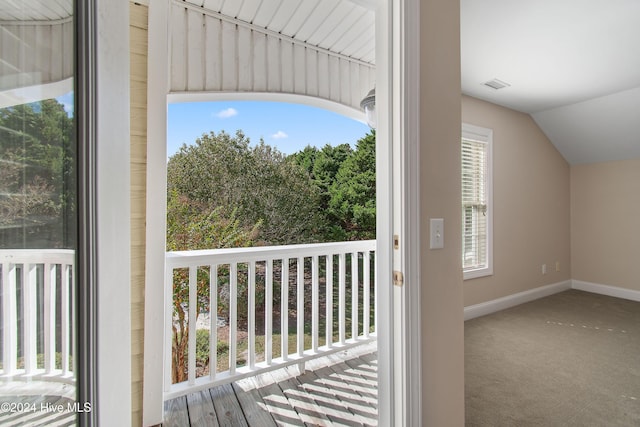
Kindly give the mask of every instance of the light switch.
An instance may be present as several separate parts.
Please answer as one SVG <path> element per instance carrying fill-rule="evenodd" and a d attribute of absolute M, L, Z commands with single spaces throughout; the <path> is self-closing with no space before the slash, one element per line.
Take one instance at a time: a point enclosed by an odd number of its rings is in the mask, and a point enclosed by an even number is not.
<path fill-rule="evenodd" d="M 444 248 L 444 218 L 430 218 L 430 249 L 439 249 Z"/>

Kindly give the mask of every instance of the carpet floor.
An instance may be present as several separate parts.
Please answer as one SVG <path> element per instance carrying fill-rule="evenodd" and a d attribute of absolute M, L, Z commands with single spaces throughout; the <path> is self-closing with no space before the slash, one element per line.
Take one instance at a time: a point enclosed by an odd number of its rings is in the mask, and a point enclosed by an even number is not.
<path fill-rule="evenodd" d="M 465 406 L 467 426 L 607 426 L 640 426 L 640 303 L 576 290 L 570 290 L 505 310 L 465 322 Z"/>

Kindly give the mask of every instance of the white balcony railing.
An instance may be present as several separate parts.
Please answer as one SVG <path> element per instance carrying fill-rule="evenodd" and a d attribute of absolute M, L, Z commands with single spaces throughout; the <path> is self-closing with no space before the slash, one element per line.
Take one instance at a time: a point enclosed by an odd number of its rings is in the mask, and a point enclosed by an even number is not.
<path fill-rule="evenodd" d="M 32 379 L 74 381 L 73 354 L 73 342 L 72 338 L 75 334 L 74 309 L 74 276 L 75 250 L 0 250 L 2 302 L 2 314 L 1 318 L 2 342 L 0 378 L 7 380 Z"/>
<path fill-rule="evenodd" d="M 376 240 L 281 246 L 170 252 L 166 254 L 165 295 L 165 381 L 164 396 L 165 400 L 289 365 L 296 365 L 303 371 L 305 361 L 375 340 L 375 299 L 376 293 L 375 266 Z M 175 329 L 178 311 L 182 311 L 188 330 L 187 336 L 186 379 L 175 384 L 172 377 L 173 358 L 172 349 L 176 336 Z M 204 327 L 209 330 L 209 373 L 198 375 L 196 368 L 196 330 L 203 322 L 187 321 L 202 317 L 198 307 L 209 307 L 211 314 Z M 218 311 L 224 311 L 225 334 L 228 339 L 228 366 L 218 369 Z M 244 364 L 238 362 L 238 338 L 240 333 L 246 341 L 246 350 L 243 354 Z M 289 327 L 295 325 L 295 351 L 290 351 Z M 280 345 L 274 348 L 274 324 L 279 324 Z M 185 301 L 175 305 L 174 295 L 185 295 Z M 256 320 L 264 321 L 264 330 L 256 331 Z M 224 310 L 220 310 L 219 297 L 223 293 L 225 299 Z M 256 337 L 260 338 L 263 350 L 256 351 Z M 257 319 L 256 313 L 263 313 L 264 319 Z M 239 288 L 243 294 L 239 298 Z"/>

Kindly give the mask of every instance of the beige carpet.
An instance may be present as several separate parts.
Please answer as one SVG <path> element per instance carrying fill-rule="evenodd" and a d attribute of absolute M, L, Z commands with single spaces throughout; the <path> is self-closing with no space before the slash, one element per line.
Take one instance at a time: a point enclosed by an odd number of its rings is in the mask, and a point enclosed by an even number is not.
<path fill-rule="evenodd" d="M 465 322 L 465 362 L 466 426 L 640 426 L 640 303 L 574 290 L 564 292 L 494 314 Z"/>

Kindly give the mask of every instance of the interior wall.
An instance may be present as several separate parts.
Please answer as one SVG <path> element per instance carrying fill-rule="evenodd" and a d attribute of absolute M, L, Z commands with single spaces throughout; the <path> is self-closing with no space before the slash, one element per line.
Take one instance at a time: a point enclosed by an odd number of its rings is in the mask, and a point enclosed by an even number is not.
<path fill-rule="evenodd" d="M 145 246 L 146 238 L 145 230 L 146 196 L 147 87 L 148 7 L 129 2 L 130 14 L 130 112 L 131 128 L 130 159 L 131 181 L 131 342 L 131 353 L 132 374 L 131 381 L 132 401 L 131 426 L 142 426 L 142 413 L 144 329 Z"/>
<path fill-rule="evenodd" d="M 637 241 L 640 234 L 640 222 L 637 217 L 640 210 L 640 159 L 576 165 L 571 168 L 571 231 L 572 253 L 572 278 L 596 284 L 620 287 L 640 291 L 640 271 L 637 266 L 640 259 L 640 246 Z"/>
<path fill-rule="evenodd" d="M 422 424 L 429 426 L 464 426 L 464 346 L 463 301 L 461 262 L 460 161 L 460 96 L 460 3 L 447 0 L 426 0 L 420 2 L 420 161 L 421 167 L 420 186 L 421 238 L 423 248 L 421 252 L 422 358 Z M 429 218 L 444 218 L 445 248 L 434 250 L 428 250 L 428 230 Z"/>
<path fill-rule="evenodd" d="M 464 300 L 465 306 L 481 303 L 546 285 L 562 282 L 571 279 L 570 194 L 570 167 L 529 115 L 467 96 L 462 96 L 462 122 L 493 129 L 494 251 L 494 275 L 464 281 Z M 547 265 L 547 274 L 542 273 L 542 264 Z M 555 270 L 559 262 L 559 271 Z"/>

